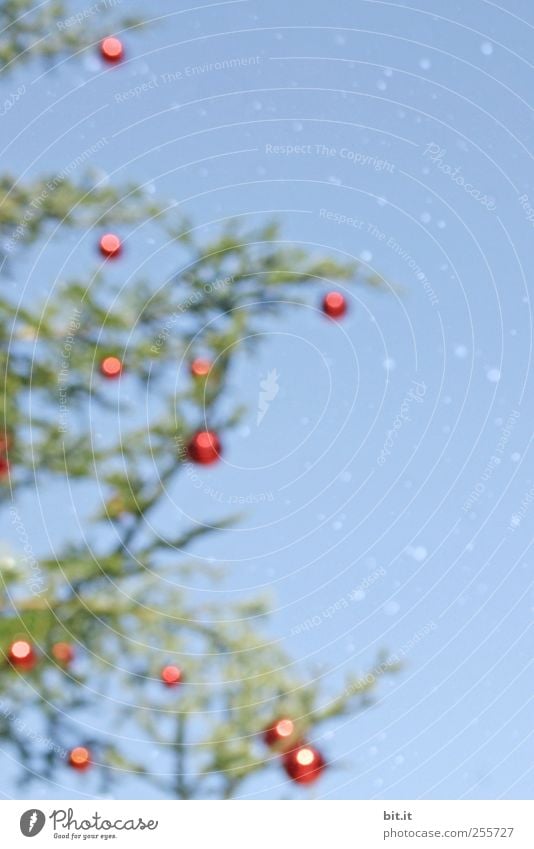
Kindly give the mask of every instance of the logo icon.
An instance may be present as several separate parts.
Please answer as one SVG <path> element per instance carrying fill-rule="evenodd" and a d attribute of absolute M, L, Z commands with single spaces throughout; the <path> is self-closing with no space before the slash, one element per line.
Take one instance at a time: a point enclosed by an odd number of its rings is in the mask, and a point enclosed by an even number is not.
<path fill-rule="evenodd" d="M 20 828 L 23 835 L 27 837 L 33 837 L 40 833 L 44 826 L 46 821 L 45 813 L 37 809 L 31 809 L 23 813 L 20 819 Z"/>
<path fill-rule="evenodd" d="M 277 396 L 280 388 L 278 382 L 279 375 L 276 369 L 269 371 L 265 379 L 260 381 L 260 390 L 258 401 L 257 426 L 259 426 L 267 412 L 271 403 Z"/>

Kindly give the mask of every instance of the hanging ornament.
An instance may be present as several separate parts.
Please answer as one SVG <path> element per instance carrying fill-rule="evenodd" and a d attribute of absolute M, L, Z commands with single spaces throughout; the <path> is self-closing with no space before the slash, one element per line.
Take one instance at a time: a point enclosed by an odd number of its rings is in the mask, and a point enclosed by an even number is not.
<path fill-rule="evenodd" d="M 114 379 L 118 377 L 122 374 L 123 367 L 122 362 L 118 357 L 112 356 L 108 356 L 101 361 L 100 368 L 101 374 L 108 379 Z"/>
<path fill-rule="evenodd" d="M 105 258 L 116 258 L 121 253 L 122 245 L 120 238 L 116 234 L 108 233 L 102 236 L 99 243 L 100 251 Z"/>
<path fill-rule="evenodd" d="M 81 771 L 85 771 L 91 764 L 91 755 L 89 750 L 85 747 L 76 747 L 70 751 L 68 759 L 69 764 L 75 769 Z"/>
<path fill-rule="evenodd" d="M 201 358 L 197 358 L 192 361 L 190 368 L 192 376 L 196 378 L 203 378 L 207 376 L 212 368 L 212 364 L 209 360 Z"/>
<path fill-rule="evenodd" d="M 277 720 L 274 724 L 265 729 L 263 737 L 267 746 L 271 747 L 278 746 L 289 741 L 293 735 L 295 730 L 294 724 L 292 720 L 287 718 L 282 718 Z"/>
<path fill-rule="evenodd" d="M 20 639 L 11 643 L 8 650 L 8 659 L 11 664 L 19 669 L 30 670 L 35 666 L 37 659 L 35 650 L 31 643 L 26 640 Z"/>
<path fill-rule="evenodd" d="M 204 465 L 208 465 L 213 463 L 220 459 L 221 447 L 220 441 L 216 433 L 212 431 L 200 431 L 190 440 L 187 450 L 188 458 L 193 462 Z"/>
<path fill-rule="evenodd" d="M 106 37 L 101 43 L 100 47 L 102 56 L 107 62 L 118 62 L 123 58 L 124 52 L 123 46 L 120 40 L 114 37 Z"/>
<path fill-rule="evenodd" d="M 53 656 L 59 663 L 67 665 L 74 659 L 74 649 L 71 644 L 64 642 L 60 642 L 53 644 L 51 652 Z"/>
<path fill-rule="evenodd" d="M 333 291 L 326 294 L 323 300 L 323 312 L 331 318 L 340 318 L 347 312 L 347 303 L 345 298 L 340 292 Z"/>
<path fill-rule="evenodd" d="M 283 766 L 288 776 L 297 783 L 302 784 L 307 784 L 315 782 L 320 776 L 326 765 L 323 757 L 319 751 L 313 747 L 306 744 L 303 744 L 288 752 L 283 757 Z"/>
<path fill-rule="evenodd" d="M 161 679 L 166 686 L 171 687 L 177 686 L 178 684 L 182 683 L 183 677 L 182 672 L 180 668 L 174 665 L 167 665 L 162 669 L 161 674 Z"/>

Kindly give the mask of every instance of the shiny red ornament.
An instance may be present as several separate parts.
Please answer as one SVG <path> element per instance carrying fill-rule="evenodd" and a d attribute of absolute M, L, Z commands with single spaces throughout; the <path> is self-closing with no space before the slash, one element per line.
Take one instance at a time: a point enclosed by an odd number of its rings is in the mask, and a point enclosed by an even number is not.
<path fill-rule="evenodd" d="M 216 433 L 212 431 L 200 431 L 190 440 L 187 450 L 188 458 L 193 462 L 204 465 L 208 465 L 213 463 L 220 459 L 221 447 L 220 441 Z"/>
<path fill-rule="evenodd" d="M 122 374 L 123 366 L 121 361 L 118 357 L 112 356 L 108 356 L 101 361 L 100 368 L 101 374 L 108 379 L 113 379 L 118 377 Z"/>
<path fill-rule="evenodd" d="M 123 58 L 124 52 L 123 46 L 120 40 L 114 37 L 106 37 L 101 43 L 100 47 L 102 56 L 107 62 L 118 62 Z"/>
<path fill-rule="evenodd" d="M 265 744 L 270 747 L 278 746 L 289 741 L 293 735 L 295 730 L 294 724 L 292 720 L 287 718 L 281 718 L 265 730 L 263 735 Z"/>
<path fill-rule="evenodd" d="M 168 665 L 163 668 L 161 672 L 161 679 L 165 685 L 171 687 L 176 686 L 182 682 L 183 678 L 181 669 L 179 667 L 172 665 Z"/>
<path fill-rule="evenodd" d="M 297 783 L 302 784 L 310 784 L 315 782 L 320 776 L 325 768 L 326 764 L 323 757 L 319 751 L 310 745 L 304 744 L 288 752 L 283 757 L 283 766 L 288 776 Z"/>
<path fill-rule="evenodd" d="M 197 358 L 192 361 L 190 369 L 193 377 L 198 378 L 202 378 L 207 376 L 212 368 L 212 364 L 209 360 L 201 358 Z"/>
<path fill-rule="evenodd" d="M 59 642 L 52 645 L 52 655 L 59 663 L 66 664 L 70 663 L 74 658 L 74 649 L 71 644 L 64 642 Z"/>
<path fill-rule="evenodd" d="M 13 642 L 9 645 L 8 656 L 9 662 L 15 667 L 26 670 L 31 670 L 35 665 L 37 661 L 37 657 L 34 648 L 31 643 L 26 640 L 21 639 Z"/>
<path fill-rule="evenodd" d="M 76 747 L 70 751 L 68 759 L 69 764 L 75 769 L 81 771 L 88 769 L 91 764 L 91 752 L 85 747 Z"/>
<path fill-rule="evenodd" d="M 339 292 L 332 291 L 326 294 L 323 300 L 323 312 L 331 318 L 340 318 L 347 312 L 347 303 L 345 297 Z"/>
<path fill-rule="evenodd" d="M 122 245 L 120 238 L 116 234 L 108 233 L 102 236 L 99 243 L 100 251 L 105 258 L 116 258 L 121 253 Z"/>

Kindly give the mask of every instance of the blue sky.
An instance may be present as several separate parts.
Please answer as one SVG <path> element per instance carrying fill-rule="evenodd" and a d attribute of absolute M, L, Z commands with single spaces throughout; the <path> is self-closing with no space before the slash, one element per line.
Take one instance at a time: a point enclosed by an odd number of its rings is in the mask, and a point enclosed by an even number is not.
<path fill-rule="evenodd" d="M 262 3 L 257 0 L 206 5 L 153 0 L 149 14 L 162 18 L 140 35 L 126 35 L 127 62 L 105 70 L 93 50 L 54 69 L 24 68 L 1 84 L 2 101 L 23 84 L 28 90 L 4 120 L 2 168 L 30 176 L 63 168 L 95 144 L 91 162 L 112 180 L 145 182 L 154 195 L 172 199 L 206 231 L 225 216 L 280 217 L 285 239 L 338 256 L 356 258 L 387 282 L 380 292 L 354 282 L 346 285 L 351 310 L 343 323 L 326 322 L 317 310 L 319 289 L 310 292 L 309 308 L 289 306 L 282 321 L 268 325 L 256 359 L 242 359 L 232 378 L 235 395 L 250 407 L 245 422 L 226 444 L 225 463 L 202 473 L 222 502 L 181 481 L 181 494 L 194 518 L 226 512 L 233 495 L 269 493 L 273 498 L 250 505 L 240 527 L 197 545 L 195 555 L 220 559 L 232 567 L 222 594 L 231 599 L 269 588 L 275 601 L 271 632 L 333 689 L 350 669 L 366 670 L 381 648 L 403 657 L 404 671 L 383 685 L 374 708 L 331 725 L 321 745 L 333 765 L 313 794 L 321 798 L 530 798 L 532 782 L 531 685 L 533 484 L 530 274 L 534 212 L 531 117 L 533 10 L 527 1 L 449 3 L 438 16 L 431 0 L 409 7 L 399 2 Z M 67 275 L 92 251 L 91 233 L 65 263 L 65 242 L 51 243 L 44 260 L 31 250 L 16 266 L 30 299 Z M 117 274 L 134 273 L 155 245 L 150 227 L 139 229 Z M 281 777 L 274 773 L 252 780 L 246 791 L 253 798 L 278 798 Z M 276 369 L 278 392 L 258 426 L 260 382 Z M 60 541 L 62 521 L 44 501 L 46 526 Z M 45 532 L 34 512 L 33 539 L 36 550 L 45 550 Z M 157 265 L 162 279 L 173 271 L 173 254 L 162 252 Z M 322 612 L 344 598 L 333 616 Z M 298 630 L 312 616 L 321 624 Z"/>

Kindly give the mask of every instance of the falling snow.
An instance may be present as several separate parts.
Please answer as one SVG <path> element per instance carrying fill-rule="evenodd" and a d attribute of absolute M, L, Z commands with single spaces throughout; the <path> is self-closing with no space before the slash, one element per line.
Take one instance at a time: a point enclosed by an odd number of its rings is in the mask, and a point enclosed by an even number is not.
<path fill-rule="evenodd" d="M 413 547 L 409 546 L 406 550 L 407 554 L 413 558 L 417 562 L 423 562 L 427 558 L 428 554 L 426 547 L 421 545 Z"/>

